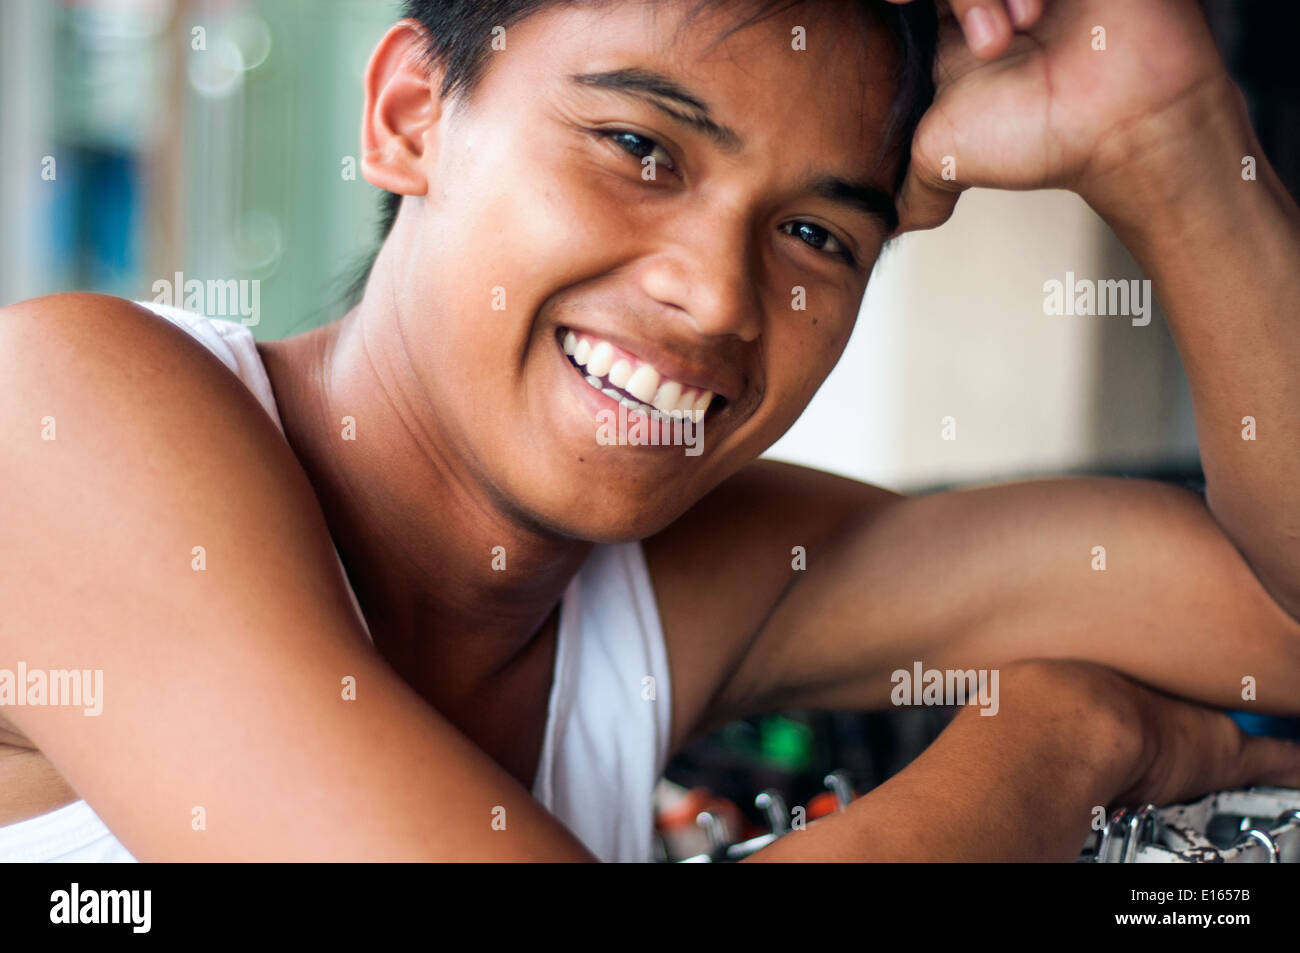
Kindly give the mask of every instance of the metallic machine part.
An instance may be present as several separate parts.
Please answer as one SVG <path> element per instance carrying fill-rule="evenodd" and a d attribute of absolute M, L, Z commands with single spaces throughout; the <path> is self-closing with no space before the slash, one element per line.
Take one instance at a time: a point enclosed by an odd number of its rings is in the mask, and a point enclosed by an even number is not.
<path fill-rule="evenodd" d="M 1300 862 L 1300 791 L 1279 788 L 1260 787 L 1214 794 L 1195 802 L 1158 809 L 1151 804 L 1134 813 L 1122 808 L 1114 813 L 1104 831 L 1091 837 L 1081 859 L 1096 862 L 1178 863 L 1263 863 Z M 1227 828 L 1234 833 L 1229 840 L 1221 835 Z"/>

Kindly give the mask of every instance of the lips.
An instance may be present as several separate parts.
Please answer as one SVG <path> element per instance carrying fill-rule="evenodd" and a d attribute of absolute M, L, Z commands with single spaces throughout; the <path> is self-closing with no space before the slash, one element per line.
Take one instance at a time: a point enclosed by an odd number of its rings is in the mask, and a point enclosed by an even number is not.
<path fill-rule="evenodd" d="M 702 419 L 713 404 L 724 402 L 712 390 L 669 377 L 649 362 L 598 336 L 561 327 L 557 333 L 564 352 L 575 366 L 580 369 L 589 384 L 630 409 L 667 419 Z"/>

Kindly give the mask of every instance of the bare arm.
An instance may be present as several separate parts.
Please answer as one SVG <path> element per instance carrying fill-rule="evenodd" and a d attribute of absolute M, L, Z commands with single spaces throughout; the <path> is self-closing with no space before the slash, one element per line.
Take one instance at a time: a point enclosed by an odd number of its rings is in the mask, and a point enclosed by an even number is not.
<path fill-rule="evenodd" d="M 760 462 L 725 483 L 678 523 L 646 544 L 667 629 L 672 633 L 675 697 L 680 673 L 682 734 L 759 711 L 796 708 L 869 709 L 889 706 L 892 672 L 922 662 L 927 668 L 994 669 L 1027 658 L 1073 658 L 1102 663 L 1163 690 L 1215 705 L 1284 714 L 1300 713 L 1300 625 L 1276 604 L 1196 494 L 1144 480 L 1098 479 L 1043 480 L 907 498 L 857 482 L 785 464 Z M 1243 701 L 1243 677 L 1253 678 L 1256 700 Z M 803 547 L 805 569 L 795 568 L 794 547 Z M 695 685 L 698 672 L 712 673 L 709 687 Z M 1093 552 L 1096 546 L 1105 547 L 1104 571 Z"/>
<path fill-rule="evenodd" d="M 1180 110 L 1170 112 L 1123 146 L 1133 157 L 1115 161 L 1126 170 L 1127 180 L 1099 184 L 1085 196 L 1106 218 L 1149 275 L 1188 374 L 1209 506 L 1218 524 L 1240 550 L 1278 604 L 1300 619 L 1300 211 L 1268 162 L 1248 120 L 1243 99 L 1226 77 L 1206 86 Z"/>
<path fill-rule="evenodd" d="M 9 308 L 0 315 L 0 473 L 13 508 L 0 527 L 0 666 L 103 672 L 102 714 L 87 717 L 81 707 L 19 707 L 7 712 L 17 729 L 40 749 L 137 858 L 144 860 L 452 860 L 591 859 L 587 851 L 518 784 L 417 696 L 370 648 L 355 618 L 310 486 L 269 419 L 236 381 L 195 343 L 123 302 L 91 296 L 61 296 Z M 42 440 L 42 417 L 54 417 L 56 440 Z M 343 678 L 355 678 L 356 701 L 343 699 Z M 195 546 L 203 546 L 206 569 L 194 570 Z"/>
<path fill-rule="evenodd" d="M 788 835 L 749 859 L 757 861 L 852 860 L 907 861 L 1072 861 L 1078 858 L 1096 807 L 1152 802 L 1164 804 L 1253 783 L 1300 784 L 1300 747 L 1278 740 L 1246 737 L 1222 714 L 1153 693 L 1095 665 L 1035 660 L 1010 666 L 1004 674 L 1003 709 L 996 717 L 983 717 L 974 706 L 963 709 L 936 742 L 909 767 L 841 812 Z"/>

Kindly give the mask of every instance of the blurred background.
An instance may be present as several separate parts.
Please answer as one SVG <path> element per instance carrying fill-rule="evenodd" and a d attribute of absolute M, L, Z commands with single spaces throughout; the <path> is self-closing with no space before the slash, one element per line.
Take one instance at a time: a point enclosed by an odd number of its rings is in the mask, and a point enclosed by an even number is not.
<path fill-rule="evenodd" d="M 379 0 L 5 0 L 0 11 L 0 222 L 0 304 L 60 290 L 91 290 L 137 299 L 153 299 L 152 282 L 182 272 L 186 277 L 260 279 L 262 323 L 253 330 L 261 339 L 288 336 L 337 316 L 335 307 L 357 261 L 374 244 L 377 194 L 358 171 L 362 73 L 372 47 L 396 17 L 397 4 Z"/>
<path fill-rule="evenodd" d="M 198 279 L 235 276 L 261 281 L 260 339 L 290 336 L 337 317 L 345 289 L 375 241 L 378 192 L 361 179 L 358 162 L 362 72 L 370 51 L 397 13 L 391 0 L 2 0 L 0 24 L 0 305 L 61 290 L 91 290 L 136 299 L 153 299 L 152 283 L 179 273 Z M 1132 259 L 1096 215 L 1070 193 L 971 193 L 964 197 L 952 222 L 936 232 L 907 236 L 881 257 L 847 353 L 802 418 L 768 454 L 908 492 L 1035 474 L 1100 473 L 1158 477 L 1196 485 L 1200 477 L 1188 387 L 1159 309 L 1145 328 L 1120 317 L 1048 317 L 1043 312 L 1043 281 L 1054 278 L 1122 279 L 1141 277 Z M 948 711 L 913 709 L 873 715 L 787 713 L 735 724 L 678 757 L 668 775 L 695 794 L 683 818 L 714 796 L 741 808 L 748 830 L 761 823 L 752 794 L 768 787 L 801 804 L 814 797 L 829 770 L 840 767 L 864 791 L 900 769 L 944 726 Z M 1207 0 L 1204 5 L 1224 55 L 1248 99 L 1265 151 L 1295 194 L 1300 184 L 1300 79 L 1290 47 L 1300 32 L 1300 3 L 1265 0 Z"/>

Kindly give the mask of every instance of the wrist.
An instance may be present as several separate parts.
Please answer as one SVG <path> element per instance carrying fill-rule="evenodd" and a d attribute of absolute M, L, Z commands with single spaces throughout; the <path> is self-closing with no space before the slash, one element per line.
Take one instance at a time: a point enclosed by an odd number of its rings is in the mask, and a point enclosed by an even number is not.
<path fill-rule="evenodd" d="M 1116 132 L 1105 140 L 1079 182 L 1076 190 L 1135 253 L 1164 246 L 1187 253 L 1189 241 L 1206 250 L 1241 237 L 1260 221 L 1294 212 L 1294 203 L 1267 161 L 1252 128 L 1244 98 L 1225 71 L 1208 77 L 1174 106 Z"/>
<path fill-rule="evenodd" d="M 1146 732 L 1134 685 L 1112 670 L 1093 663 L 1069 660 L 1033 660 L 1017 663 L 1004 674 L 1008 697 L 1013 690 L 1018 697 L 1003 709 L 1024 728 L 1035 732 L 1040 741 L 1064 752 L 1083 775 L 1076 781 L 1088 791 L 1090 806 L 1107 804 L 1119 793 L 1134 785 L 1146 762 Z"/>

